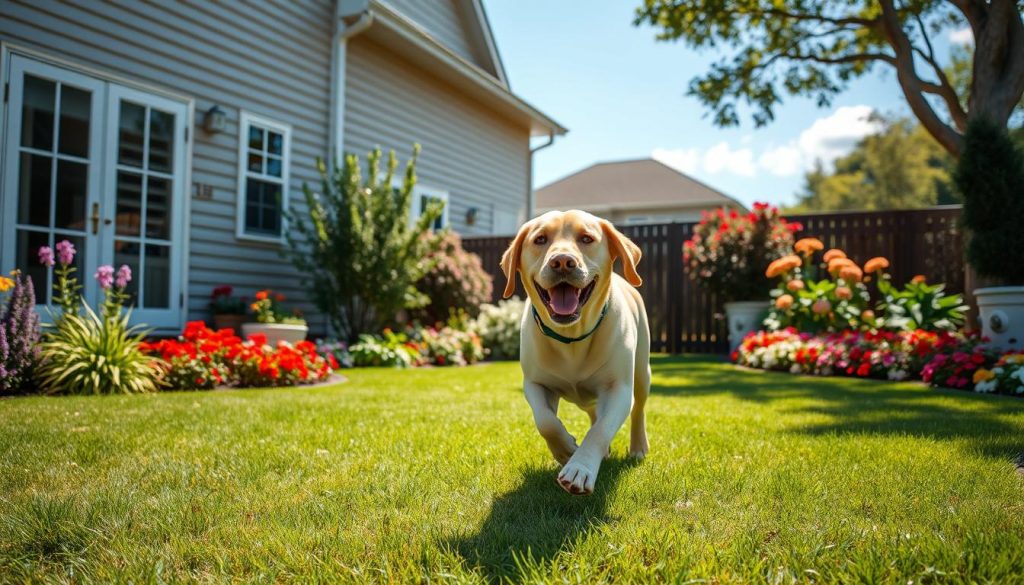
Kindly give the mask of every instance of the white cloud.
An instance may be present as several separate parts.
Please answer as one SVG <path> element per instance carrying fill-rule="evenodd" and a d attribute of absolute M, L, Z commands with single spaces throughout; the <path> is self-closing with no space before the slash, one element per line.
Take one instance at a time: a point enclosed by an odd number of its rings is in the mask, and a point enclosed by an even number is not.
<path fill-rule="evenodd" d="M 973 45 L 974 43 L 973 30 L 968 26 L 963 27 L 963 28 L 950 31 L 948 36 L 950 43 L 957 45 Z"/>
<path fill-rule="evenodd" d="M 756 157 L 753 149 L 747 146 L 733 148 L 728 142 L 722 141 L 703 151 L 697 148 L 682 148 L 678 149 L 656 148 L 651 153 L 652 158 L 688 174 L 696 174 L 701 171 L 711 175 L 725 173 L 747 177 L 755 177 L 761 170 L 780 177 L 793 176 L 813 168 L 816 161 L 821 161 L 825 168 L 830 168 L 835 159 L 846 154 L 864 137 L 882 130 L 880 122 L 871 119 L 872 108 L 865 105 L 840 107 L 830 115 L 816 120 L 795 139 L 780 145 L 769 145 Z M 739 141 L 745 146 L 750 143 L 746 135 Z"/>

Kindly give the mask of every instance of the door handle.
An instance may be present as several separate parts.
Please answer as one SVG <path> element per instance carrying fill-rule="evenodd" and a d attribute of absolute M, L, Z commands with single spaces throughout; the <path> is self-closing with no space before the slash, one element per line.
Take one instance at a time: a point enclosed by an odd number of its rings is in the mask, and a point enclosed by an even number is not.
<path fill-rule="evenodd" d="M 99 211 L 99 203 L 94 202 L 92 205 L 92 212 L 90 217 L 92 224 L 92 231 L 93 235 L 98 234 L 98 230 L 100 218 Z"/>

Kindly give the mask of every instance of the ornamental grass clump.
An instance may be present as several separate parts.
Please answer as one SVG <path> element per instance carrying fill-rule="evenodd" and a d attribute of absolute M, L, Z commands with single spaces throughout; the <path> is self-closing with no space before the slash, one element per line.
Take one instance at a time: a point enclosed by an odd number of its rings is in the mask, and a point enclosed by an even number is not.
<path fill-rule="evenodd" d="M 788 221 L 780 215 L 777 208 L 765 203 L 755 203 L 751 212 L 742 214 L 735 210 L 719 209 L 712 213 L 704 212 L 701 219 L 695 227 L 693 235 L 683 246 L 683 262 L 691 278 L 726 302 L 758 300 L 764 298 L 771 288 L 771 282 L 763 277 L 770 263 L 788 254 L 794 242 L 794 233 L 802 229 L 801 224 Z"/>
<path fill-rule="evenodd" d="M 0 394 L 18 394 L 33 391 L 34 374 L 40 360 L 40 324 L 38 314 L 34 311 L 35 297 L 31 277 L 21 275 L 15 271 L 8 277 L 0 276 L 0 293 L 10 292 L 4 311 L 0 316 Z"/>
<path fill-rule="evenodd" d="M 54 301 L 62 310 L 52 313 L 53 325 L 46 333 L 41 348 L 41 363 L 38 379 L 45 392 L 64 394 L 130 394 L 152 392 L 158 389 L 158 370 L 151 365 L 152 359 L 140 351 L 145 333 L 142 327 L 129 325 L 131 310 L 123 308 L 129 297 L 124 291 L 132 277 L 130 268 L 123 264 L 116 272 L 112 266 L 100 266 L 94 276 L 103 291 L 104 299 L 98 312 L 82 300 L 72 264 L 76 252 L 71 242 L 65 240 L 57 244 L 59 262 L 54 272 Z M 55 263 L 53 250 L 43 246 L 39 252 L 40 263 L 52 268 Z"/>

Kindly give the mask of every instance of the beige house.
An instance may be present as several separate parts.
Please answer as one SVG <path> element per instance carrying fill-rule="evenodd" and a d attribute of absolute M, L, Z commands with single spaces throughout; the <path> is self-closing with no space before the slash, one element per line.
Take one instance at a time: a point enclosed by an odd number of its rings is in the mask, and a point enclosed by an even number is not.
<path fill-rule="evenodd" d="M 722 207 L 744 209 L 738 201 L 652 158 L 595 164 L 536 190 L 536 215 L 551 210 L 581 209 L 605 218 L 620 225 L 697 221 L 702 210 Z"/>
<path fill-rule="evenodd" d="M 187 319 L 205 318 L 211 289 L 228 284 L 245 296 L 268 286 L 285 294 L 310 316 L 316 332 L 324 324 L 306 301 L 299 275 L 281 255 L 288 209 L 302 209 L 302 184 L 319 184 L 314 160 L 344 152 L 363 154 L 377 145 L 407 158 L 414 143 L 422 144 L 414 213 L 431 197 L 448 201 L 442 223 L 464 234 L 508 233 L 528 215 L 531 198 L 531 137 L 554 138 L 567 130 L 512 92 L 480 0 L 269 0 L 258 2 L 0 1 L 0 76 L 4 84 L 0 153 L 0 272 L 19 267 L 33 276 L 40 301 L 49 301 L 48 278 L 35 259 L 39 248 L 67 238 L 75 242 L 87 297 L 95 302 L 100 292 L 90 277 L 98 265 L 127 263 L 134 268 L 135 317 L 162 332 L 177 332 Z"/>

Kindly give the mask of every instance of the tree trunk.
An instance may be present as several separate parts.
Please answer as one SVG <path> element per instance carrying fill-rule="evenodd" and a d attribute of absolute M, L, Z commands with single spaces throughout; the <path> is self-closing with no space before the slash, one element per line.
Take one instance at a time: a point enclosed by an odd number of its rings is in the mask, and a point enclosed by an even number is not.
<path fill-rule="evenodd" d="M 994 0 L 982 18 L 971 26 L 975 37 L 971 91 L 969 98 L 969 119 L 985 118 L 1002 127 L 1006 127 L 1013 110 L 1024 92 L 1024 26 L 1014 0 Z"/>

